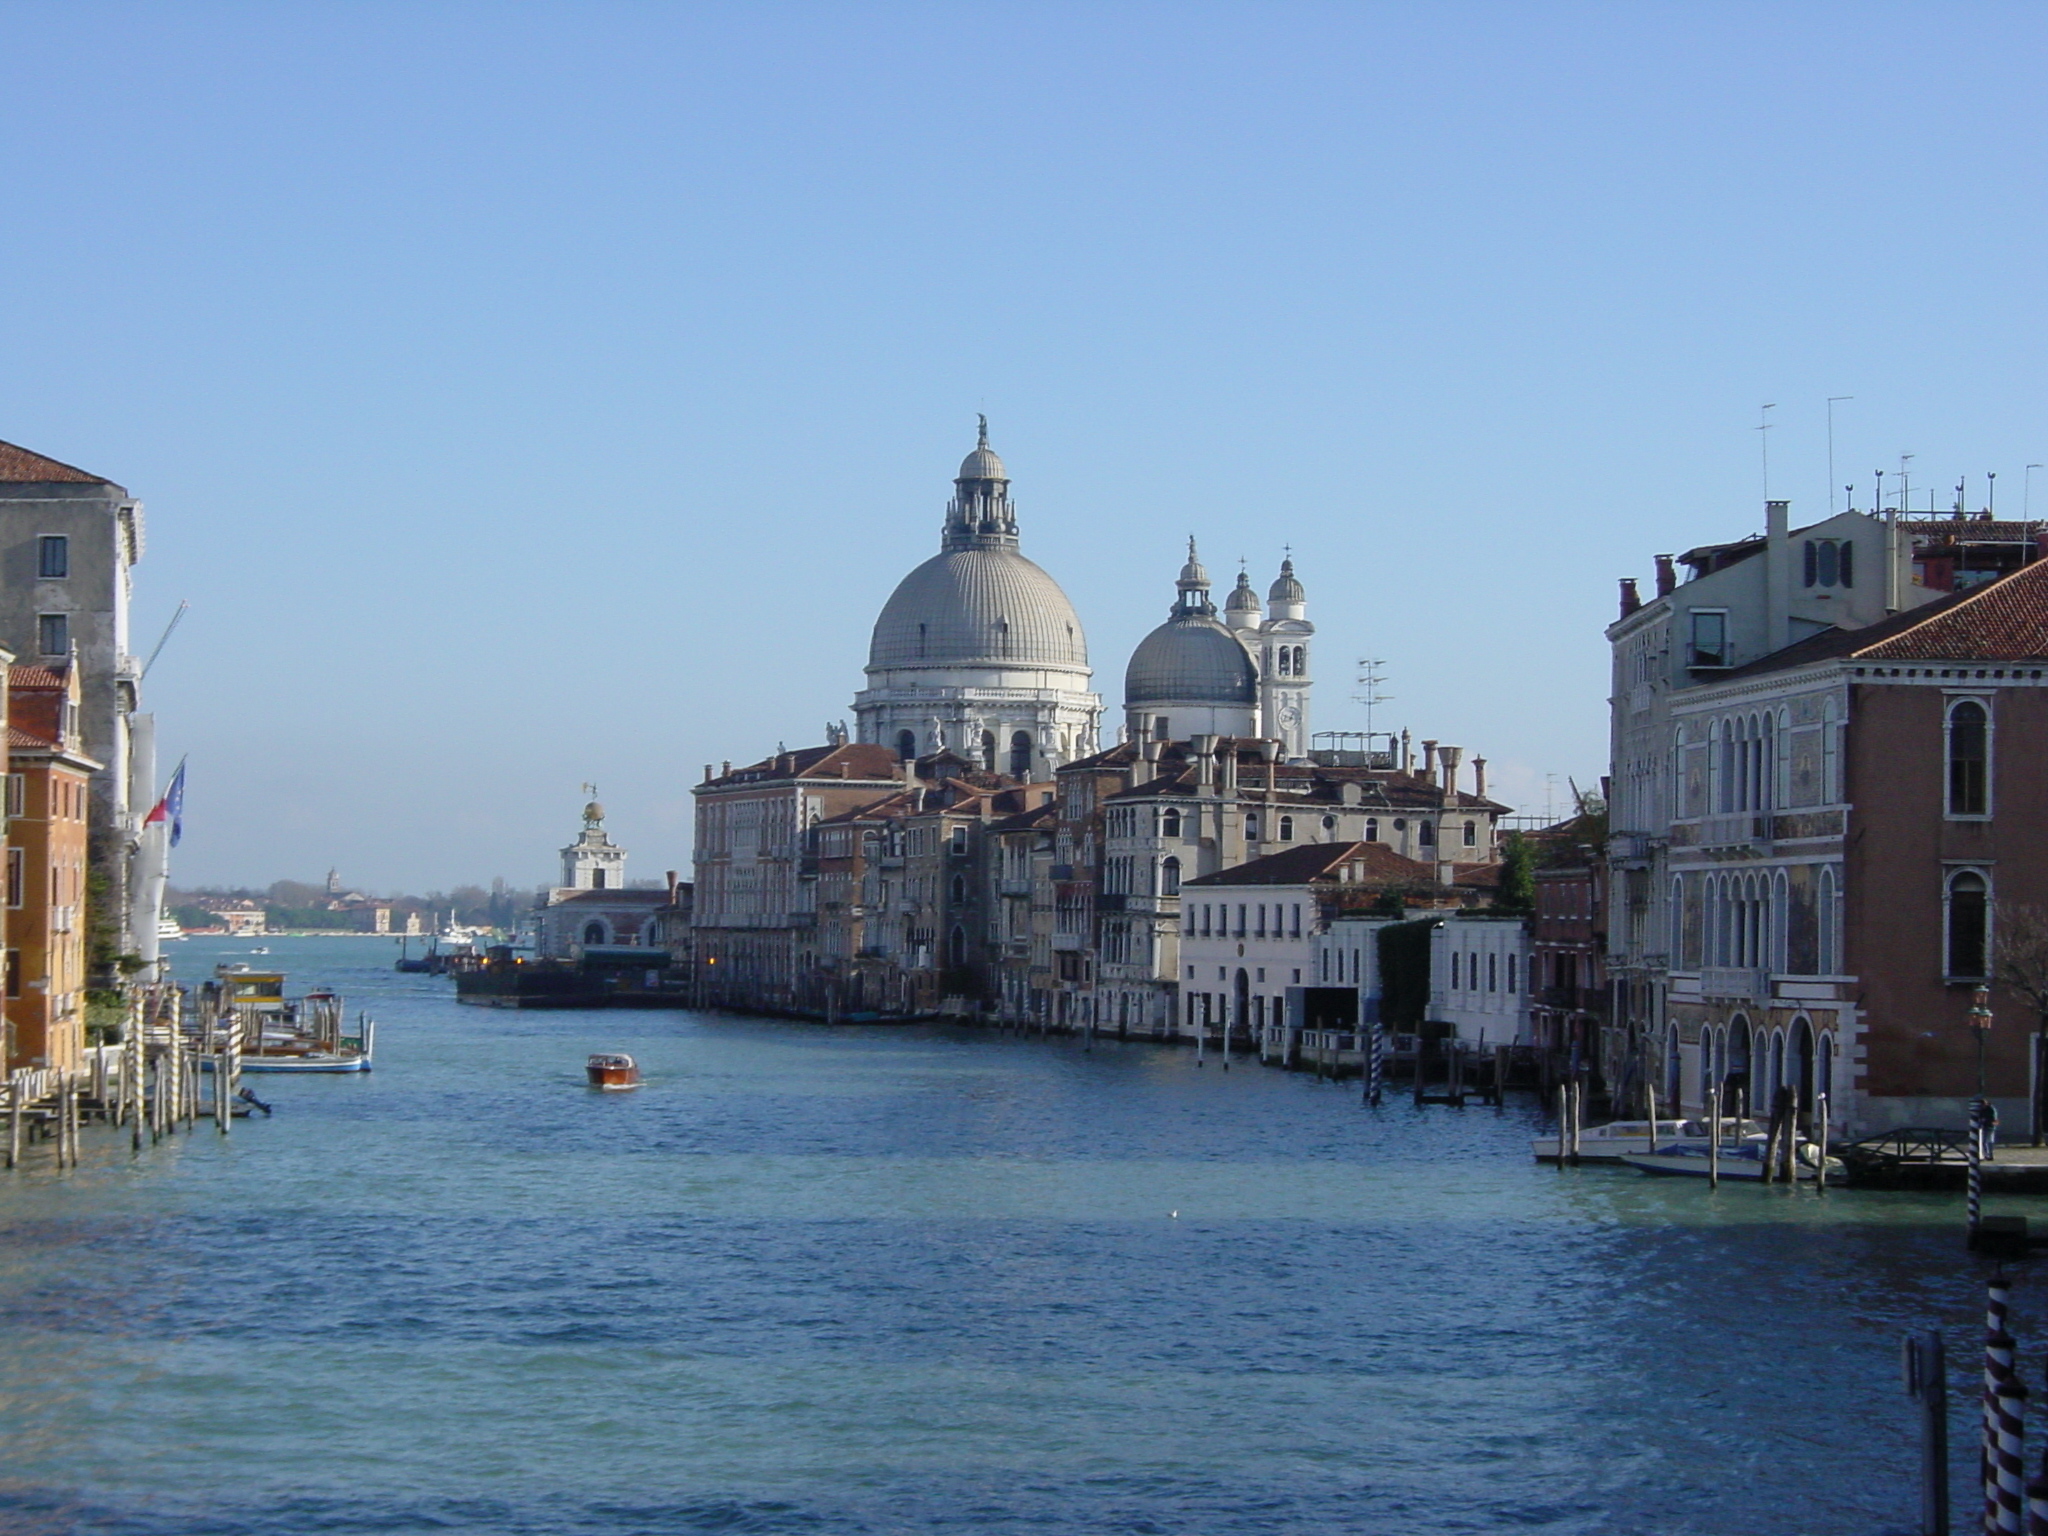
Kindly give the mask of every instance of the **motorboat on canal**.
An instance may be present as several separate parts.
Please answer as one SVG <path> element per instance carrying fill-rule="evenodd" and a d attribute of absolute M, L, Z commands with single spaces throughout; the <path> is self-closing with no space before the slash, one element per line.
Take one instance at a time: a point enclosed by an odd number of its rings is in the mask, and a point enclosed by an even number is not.
<path fill-rule="evenodd" d="M 1708 1122 L 1703 1119 L 1657 1119 L 1654 1123 L 1647 1120 L 1624 1120 L 1587 1128 L 1580 1133 L 1578 1154 L 1579 1162 L 1617 1162 L 1631 1155 L 1646 1155 L 1671 1146 L 1696 1145 L 1704 1150 L 1709 1138 Z M 1763 1139 L 1766 1129 L 1753 1120 L 1725 1117 L 1720 1121 L 1723 1146 Z M 1536 1161 L 1560 1161 L 1560 1135 L 1533 1138 L 1531 1150 Z"/>
<path fill-rule="evenodd" d="M 1706 1179 L 1717 1174 L 1720 1179 L 1763 1181 L 1766 1173 L 1764 1138 L 1722 1144 L 1716 1169 L 1707 1143 L 1672 1144 L 1649 1153 L 1623 1156 L 1619 1161 L 1646 1174 Z M 1821 1158 L 1818 1144 L 1801 1140 L 1793 1160 L 1793 1175 L 1799 1181 L 1814 1181 Z M 1840 1159 L 1830 1156 L 1825 1160 L 1830 1179 L 1840 1177 L 1846 1172 Z"/>
<path fill-rule="evenodd" d="M 586 1068 L 589 1086 L 605 1090 L 626 1090 L 640 1087 L 640 1074 L 633 1057 L 620 1053 L 595 1053 L 588 1057 Z"/>

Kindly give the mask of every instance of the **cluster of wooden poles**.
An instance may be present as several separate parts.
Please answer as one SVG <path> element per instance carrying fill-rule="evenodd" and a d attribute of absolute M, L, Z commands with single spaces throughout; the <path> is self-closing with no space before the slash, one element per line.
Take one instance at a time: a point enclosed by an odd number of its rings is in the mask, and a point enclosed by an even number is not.
<path fill-rule="evenodd" d="M 243 1028 L 208 1029 L 202 1036 L 188 1037 L 180 1028 L 180 999 L 174 988 L 149 988 L 132 999 L 120 1044 L 91 1048 L 81 1069 L 28 1068 L 12 1072 L 0 1086 L 6 1118 L 5 1168 L 21 1167 L 31 1140 L 52 1144 L 58 1168 L 76 1167 L 81 1160 L 82 1126 L 89 1121 L 128 1128 L 135 1151 L 210 1117 L 223 1136 L 230 1131 L 242 1052 Z"/>

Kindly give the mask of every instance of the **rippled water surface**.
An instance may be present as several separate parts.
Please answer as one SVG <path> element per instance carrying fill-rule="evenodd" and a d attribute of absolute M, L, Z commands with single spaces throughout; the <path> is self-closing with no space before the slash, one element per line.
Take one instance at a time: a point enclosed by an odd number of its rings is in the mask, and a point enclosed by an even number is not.
<path fill-rule="evenodd" d="M 292 1535 L 315 1532 L 1238 1533 L 1527 1531 L 1867 1536 L 1913 1529 L 1915 1444 L 1896 1365 L 1901 1330 L 1940 1324 L 1967 1357 L 1979 1295 L 1952 1198 L 1701 1187 L 1608 1170 L 1544 1171 L 1526 1157 L 1536 1110 L 1360 1109 L 1354 1089 L 1148 1046 L 1080 1046 L 933 1027 L 838 1028 L 669 1012 L 526 1014 L 456 1007 L 447 981 L 394 975 L 386 942 L 270 941 L 298 984 L 333 982 L 381 1018 L 378 1070 L 366 1079 L 262 1080 L 278 1114 L 145 1150 L 90 1132 L 84 1168 L 0 1176 L 0 1533 Z M 637 1055 L 648 1085 L 631 1095 L 582 1088 L 583 1055 L 604 1047 Z M 227 957 L 227 940 L 180 946 L 188 977 Z M 2023 1284 L 2019 1330 L 2036 1358 L 2048 1330 Z"/>

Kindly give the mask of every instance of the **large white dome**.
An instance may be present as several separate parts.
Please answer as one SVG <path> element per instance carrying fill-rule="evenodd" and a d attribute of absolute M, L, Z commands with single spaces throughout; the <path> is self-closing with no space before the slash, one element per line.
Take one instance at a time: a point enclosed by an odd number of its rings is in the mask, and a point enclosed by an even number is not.
<path fill-rule="evenodd" d="M 902 581 L 883 608 L 872 633 L 869 668 L 907 668 L 969 664 L 1018 667 L 1045 666 L 1085 670 L 1088 666 L 1084 633 L 1072 604 L 1052 576 L 1010 546 L 947 549 L 915 568 Z"/>

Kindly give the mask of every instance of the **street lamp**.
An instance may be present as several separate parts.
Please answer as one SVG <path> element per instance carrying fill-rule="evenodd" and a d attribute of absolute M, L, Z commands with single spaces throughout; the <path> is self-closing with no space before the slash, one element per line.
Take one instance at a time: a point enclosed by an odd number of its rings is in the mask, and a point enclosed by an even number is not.
<path fill-rule="evenodd" d="M 1977 1067 L 1977 1096 L 1982 1101 L 1986 1095 L 1986 1047 L 1992 1023 L 1989 984 L 1981 984 L 1972 992 L 1972 1004 L 1968 1013 L 1968 1022 L 1976 1037 Z"/>

